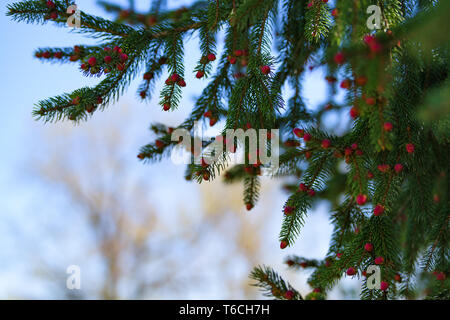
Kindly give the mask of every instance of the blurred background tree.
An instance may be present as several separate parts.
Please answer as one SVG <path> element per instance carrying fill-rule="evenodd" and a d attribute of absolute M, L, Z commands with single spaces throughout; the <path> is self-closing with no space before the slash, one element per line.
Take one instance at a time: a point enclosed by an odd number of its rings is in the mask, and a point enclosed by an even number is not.
<path fill-rule="evenodd" d="M 21 243 L 31 270 L 52 298 L 101 299 L 183 298 L 203 291 L 206 296 L 214 297 L 214 286 L 222 287 L 222 298 L 235 299 L 250 299 L 260 297 L 260 293 L 250 285 L 248 274 L 254 265 L 264 261 L 264 235 L 270 232 L 270 214 L 275 208 L 276 204 L 270 197 L 266 197 L 256 215 L 249 216 L 243 209 L 241 201 L 242 187 L 238 185 L 225 186 L 219 180 L 199 187 L 199 210 L 181 207 L 174 209 L 173 217 L 165 217 L 155 209 L 152 192 L 156 185 L 152 177 L 139 174 L 142 167 L 133 165 L 127 157 L 132 139 L 138 138 L 130 130 L 138 117 L 130 111 L 130 107 L 122 106 L 102 119 L 96 119 L 83 125 L 83 129 L 66 124 L 44 128 L 35 127 L 33 133 L 43 141 L 25 162 L 27 175 L 35 177 L 36 186 L 47 190 L 47 200 L 51 203 L 56 199 L 64 209 L 52 214 L 37 211 L 28 223 L 40 225 L 26 232 L 19 226 L 19 232 L 23 237 Z M 80 265 L 82 274 L 82 290 L 67 290 L 65 269 L 71 264 Z M 262 190 L 263 194 L 272 193 L 278 184 L 268 182 Z"/>

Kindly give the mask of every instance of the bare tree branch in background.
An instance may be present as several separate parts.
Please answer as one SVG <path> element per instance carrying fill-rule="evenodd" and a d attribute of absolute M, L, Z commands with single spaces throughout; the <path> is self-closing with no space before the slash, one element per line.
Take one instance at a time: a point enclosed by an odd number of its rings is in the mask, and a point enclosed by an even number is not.
<path fill-rule="evenodd" d="M 271 203 L 264 203 L 260 213 L 252 212 L 252 216 L 242 210 L 241 201 L 242 190 L 238 185 L 226 186 L 219 182 L 204 184 L 199 187 L 200 212 L 184 208 L 178 209 L 174 216 L 175 221 L 170 221 L 157 212 L 153 203 L 152 192 L 157 185 L 151 176 L 142 179 L 142 175 L 133 174 L 135 169 L 142 170 L 142 165 L 132 166 L 127 153 L 131 143 L 128 138 L 127 129 L 133 127 L 133 116 L 124 108 L 111 119 L 103 119 L 101 123 L 89 122 L 83 130 L 77 130 L 66 126 L 46 128 L 49 137 L 43 151 L 31 159 L 34 173 L 40 183 L 46 188 L 50 188 L 69 202 L 69 207 L 81 222 L 84 232 L 80 237 L 89 239 L 88 243 L 77 243 L 77 239 L 67 239 L 69 232 L 58 234 L 53 224 L 46 225 L 41 237 L 51 238 L 52 246 L 66 246 L 68 241 L 78 247 L 78 256 L 71 260 L 61 256 L 56 260 L 41 256 L 42 250 L 33 250 L 39 261 L 37 268 L 50 282 L 58 280 L 61 292 L 68 298 L 94 298 L 109 299 L 132 298 L 158 298 L 173 297 L 173 290 L 182 298 L 215 285 L 225 289 L 224 298 L 259 298 L 257 291 L 249 285 L 248 274 L 252 267 L 262 260 L 261 235 L 257 230 L 264 230 L 268 222 L 267 215 L 270 211 Z M 96 286 L 78 296 L 65 288 L 65 282 L 60 281 L 68 261 L 101 261 L 92 268 L 99 268 L 102 279 L 96 278 Z M 69 212 L 61 212 L 58 219 L 68 219 Z M 215 246 L 224 246 L 224 254 L 219 255 Z M 88 279 L 95 278 L 93 270 L 86 270 Z M 127 128 L 118 124 L 127 122 Z M 63 223 L 63 229 L 72 227 Z M 41 239 L 32 244 L 42 243 Z"/>

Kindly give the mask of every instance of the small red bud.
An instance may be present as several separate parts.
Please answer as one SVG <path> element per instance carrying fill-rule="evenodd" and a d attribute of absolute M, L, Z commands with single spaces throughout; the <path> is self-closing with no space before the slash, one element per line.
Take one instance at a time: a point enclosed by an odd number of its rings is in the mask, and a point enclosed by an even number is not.
<path fill-rule="evenodd" d="M 156 147 L 160 148 L 164 147 L 164 142 L 163 142 L 160 140 L 156 140 L 155 143 Z"/>
<path fill-rule="evenodd" d="M 380 265 L 384 263 L 384 258 L 380 256 L 378 257 L 376 257 L 374 261 L 376 265 Z"/>
<path fill-rule="evenodd" d="M 145 73 L 143 77 L 145 81 L 146 79 L 147 81 L 152 79 L 153 78 L 153 74 L 152 72 L 148 72 L 146 73 Z"/>
<path fill-rule="evenodd" d="M 88 64 L 93 67 L 94 66 L 97 64 L 97 61 L 95 57 L 92 57 L 88 59 Z"/>
<path fill-rule="evenodd" d="M 289 300 L 293 299 L 294 295 L 294 292 L 290 290 L 288 290 L 287 292 L 286 290 L 285 297 L 285 298 Z"/>
<path fill-rule="evenodd" d="M 331 141 L 327 139 L 324 139 L 321 144 L 322 148 L 326 149 L 330 147 L 331 145 Z"/>
<path fill-rule="evenodd" d="M 334 57 L 334 61 L 339 65 L 344 63 L 346 59 L 345 60 L 345 56 L 342 52 L 338 52 Z"/>
<path fill-rule="evenodd" d="M 299 188 L 300 191 L 305 192 L 309 189 L 308 188 L 304 183 L 300 183 Z"/>
<path fill-rule="evenodd" d="M 293 131 L 293 132 L 297 137 L 302 138 L 304 135 L 304 131 L 303 129 L 295 128 Z"/>
<path fill-rule="evenodd" d="M 271 70 L 269 66 L 265 65 L 266 66 L 262 66 L 260 67 L 261 71 L 264 75 L 268 75 L 269 74 Z"/>
<path fill-rule="evenodd" d="M 208 117 L 208 118 L 212 116 L 212 112 L 211 111 L 207 111 L 204 113 L 204 117 Z"/>
<path fill-rule="evenodd" d="M 215 125 L 216 124 L 218 120 L 215 118 L 210 118 L 210 119 L 209 123 L 211 127 Z"/>
<path fill-rule="evenodd" d="M 438 281 L 442 281 L 446 279 L 446 276 L 444 272 L 440 272 L 436 274 L 436 278 Z"/>
<path fill-rule="evenodd" d="M 284 209 L 284 213 L 285 215 L 289 215 L 292 214 L 292 213 L 294 209 L 294 207 L 288 206 L 287 205 Z"/>
<path fill-rule="evenodd" d="M 306 142 L 310 141 L 312 137 L 309 133 L 305 133 L 303 137 L 304 141 Z"/>
<path fill-rule="evenodd" d="M 356 201 L 358 205 L 363 205 L 365 204 L 367 200 L 367 196 L 363 194 L 359 194 L 356 198 Z"/>
<path fill-rule="evenodd" d="M 376 216 L 380 216 L 382 215 L 384 211 L 384 207 L 380 204 L 377 204 L 374 209 L 374 215 Z"/>
<path fill-rule="evenodd" d="M 207 55 L 207 59 L 210 61 L 212 61 L 216 60 L 216 56 L 212 53 L 211 53 Z"/>
<path fill-rule="evenodd" d="M 352 107 L 350 111 L 350 116 L 354 119 L 358 117 L 359 115 L 359 109 L 356 107 Z"/>
<path fill-rule="evenodd" d="M 388 132 L 392 130 L 393 128 L 393 127 L 392 123 L 388 122 L 385 122 L 383 126 L 384 130 Z"/>
<path fill-rule="evenodd" d="M 345 150 L 345 156 L 350 156 L 352 154 L 353 150 L 351 148 L 347 147 Z"/>
<path fill-rule="evenodd" d="M 170 80 L 173 82 L 177 82 L 180 78 L 180 76 L 176 73 L 175 73 L 171 75 Z"/>
<path fill-rule="evenodd" d="M 56 20 L 58 17 L 58 13 L 57 11 L 53 11 L 50 13 L 50 17 L 52 20 Z"/>
<path fill-rule="evenodd" d="M 119 57 L 122 62 L 126 62 L 124 61 L 128 60 L 128 56 L 129 55 L 125 54 L 122 53 Z"/>
<path fill-rule="evenodd" d="M 369 105 L 375 105 L 376 101 L 376 99 L 372 97 L 368 97 L 367 99 L 366 97 L 366 103 Z"/>
<path fill-rule="evenodd" d="M 230 63 L 230 64 L 234 65 L 236 62 L 236 58 L 232 57 L 233 56 L 228 56 L 228 60 Z"/>
<path fill-rule="evenodd" d="M 348 268 L 346 272 L 348 274 L 346 275 L 352 276 L 356 274 L 356 272 L 354 268 L 353 267 L 349 267 L 351 268 Z"/>
<path fill-rule="evenodd" d="M 76 97 L 72 100 L 72 104 L 74 105 L 78 105 L 80 102 L 80 97 L 78 96 Z"/>
<path fill-rule="evenodd" d="M 394 170 L 398 173 L 400 173 L 403 169 L 403 165 L 399 163 L 394 166 Z"/>
<path fill-rule="evenodd" d="M 344 89 L 349 89 L 351 86 L 351 80 L 347 79 L 345 79 L 341 82 L 340 87 Z"/>
<path fill-rule="evenodd" d="M 406 148 L 407 152 L 411 154 L 414 153 L 415 148 L 414 144 L 410 143 L 408 143 L 407 145 L 406 143 Z"/>
<path fill-rule="evenodd" d="M 200 79 L 201 78 L 204 76 L 204 72 L 202 71 L 198 71 L 196 74 L 196 78 Z"/>
<path fill-rule="evenodd" d="M 362 76 L 355 78 L 355 83 L 359 86 L 363 86 L 367 84 L 368 80 L 367 77 L 363 76 Z"/>

